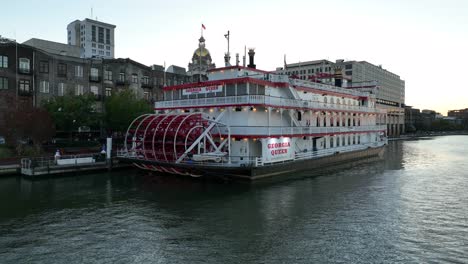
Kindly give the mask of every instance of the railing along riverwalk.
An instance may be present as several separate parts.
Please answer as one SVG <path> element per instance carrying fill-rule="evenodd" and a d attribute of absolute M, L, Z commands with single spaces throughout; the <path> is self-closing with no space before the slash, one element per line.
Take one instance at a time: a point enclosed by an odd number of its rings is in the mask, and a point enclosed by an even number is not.
<path fill-rule="evenodd" d="M 23 175 L 30 176 L 45 175 L 72 172 L 86 170 L 106 169 L 109 164 L 104 155 L 99 153 L 90 153 L 86 154 L 68 155 L 63 155 L 58 158 L 51 156 L 39 157 L 25 158 L 21 159 L 21 172 Z"/>

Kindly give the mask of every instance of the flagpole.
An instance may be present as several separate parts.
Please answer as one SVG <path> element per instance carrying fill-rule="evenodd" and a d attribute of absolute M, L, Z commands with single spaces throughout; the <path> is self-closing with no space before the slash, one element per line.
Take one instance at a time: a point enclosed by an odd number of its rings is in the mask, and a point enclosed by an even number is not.
<path fill-rule="evenodd" d="M 199 82 L 201 82 L 201 69 L 202 71 L 201 66 L 202 68 L 201 63 L 202 58 L 201 45 L 201 39 L 199 42 Z M 204 26 L 202 22 L 201 33 L 201 38 L 203 38 L 203 26 Z"/>

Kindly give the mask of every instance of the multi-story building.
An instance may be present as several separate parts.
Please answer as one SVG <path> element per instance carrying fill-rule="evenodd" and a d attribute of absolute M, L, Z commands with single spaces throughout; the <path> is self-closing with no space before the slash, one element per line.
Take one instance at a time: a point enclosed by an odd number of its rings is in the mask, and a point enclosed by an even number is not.
<path fill-rule="evenodd" d="M 117 26 L 99 21 L 86 18 L 82 21 L 76 20 L 71 23 L 67 26 L 68 38 L 67 40 L 69 45 L 77 46 L 81 48 L 81 57 L 85 58 L 89 58 L 93 57 L 110 59 L 115 57 L 114 29 Z"/>
<path fill-rule="evenodd" d="M 405 82 L 397 75 L 383 68 L 381 65 L 377 66 L 365 61 L 339 61 L 343 69 L 344 77 L 350 80 L 353 84 L 369 81 L 376 81 L 378 86 L 377 92 L 376 93 L 377 103 L 379 107 L 387 110 L 387 118 L 388 132 L 390 136 L 398 136 L 405 131 L 404 125 L 405 121 L 404 115 L 405 97 Z"/>
<path fill-rule="evenodd" d="M 140 98 L 146 99 L 150 104 L 162 98 L 162 87 L 166 85 L 176 85 L 190 82 L 191 77 L 185 74 L 185 69 L 177 66 L 171 66 L 172 72 L 168 72 L 161 66 L 154 65 L 150 67 L 129 59 L 80 58 L 70 51 L 64 52 L 69 45 L 52 42 L 51 46 L 41 45 L 48 42 L 43 40 L 27 41 L 28 45 L 17 43 L 11 40 L 2 40 L 0 44 L 0 109 L 8 104 L 1 104 L 2 100 L 13 100 L 20 102 L 27 103 L 31 106 L 40 106 L 43 100 L 47 100 L 53 97 L 69 94 L 75 95 L 92 94 L 96 96 L 96 110 L 101 110 L 106 97 L 120 90 L 130 89 Z M 2 119 L 0 110 L 0 124 Z"/>
<path fill-rule="evenodd" d="M 448 116 L 450 117 L 454 117 L 462 119 L 468 119 L 468 108 L 464 108 L 466 109 L 453 110 L 449 110 L 448 112 Z"/>
<path fill-rule="evenodd" d="M 367 85 L 371 81 L 376 83 L 377 89 L 372 90 L 376 96 L 378 108 L 387 109 L 387 123 L 389 136 L 398 136 L 404 132 L 404 127 L 405 121 L 404 117 L 405 93 L 405 82 L 397 75 L 382 68 L 382 66 L 377 66 L 365 61 L 351 61 L 337 60 L 335 63 L 327 60 L 315 60 L 299 63 L 285 64 L 283 68 L 277 68 L 276 72 L 285 74 L 295 77 L 299 79 L 337 85 L 352 88 L 361 88 Z M 340 69 L 340 79 L 335 78 L 337 69 Z"/>
<path fill-rule="evenodd" d="M 462 124 L 464 128 L 464 129 L 468 129 L 468 108 L 464 108 L 466 109 L 454 110 L 449 110 L 448 113 L 448 117 L 452 117 L 458 119 L 456 120 L 460 120 L 458 123 Z"/>
<path fill-rule="evenodd" d="M 313 61 L 309 61 L 296 63 L 286 64 L 284 68 L 277 68 L 277 73 L 282 73 L 295 78 L 303 80 L 315 81 L 330 84 L 334 83 L 334 76 L 336 64 L 330 61 L 326 60 L 315 60 Z"/>
<path fill-rule="evenodd" d="M 422 119 L 420 109 L 414 108 L 411 106 L 405 106 L 405 132 L 407 133 L 411 133 L 421 128 Z"/>

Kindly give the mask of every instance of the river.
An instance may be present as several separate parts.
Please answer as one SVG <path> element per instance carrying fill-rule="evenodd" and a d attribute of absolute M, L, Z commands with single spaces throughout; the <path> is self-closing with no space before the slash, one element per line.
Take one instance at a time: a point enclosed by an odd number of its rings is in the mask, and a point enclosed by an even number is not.
<path fill-rule="evenodd" d="M 0 178 L 0 263 L 326 263 L 468 263 L 468 136 L 446 136 L 408 141 L 393 141 L 387 147 L 385 160 L 321 172 L 304 172 L 290 179 L 258 184 L 208 183 L 197 180 L 152 176 L 141 172 L 131 171 L 82 175 L 31 181 L 17 177 Z"/>

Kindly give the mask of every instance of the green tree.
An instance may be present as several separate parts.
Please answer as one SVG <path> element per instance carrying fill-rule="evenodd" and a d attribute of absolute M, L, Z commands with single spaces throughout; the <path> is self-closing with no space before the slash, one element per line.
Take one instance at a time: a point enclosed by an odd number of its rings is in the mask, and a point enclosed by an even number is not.
<path fill-rule="evenodd" d="M 81 126 L 87 126 L 93 129 L 98 129 L 102 115 L 96 111 L 96 101 L 94 96 L 90 94 L 91 95 L 83 95 L 79 96 L 69 95 L 53 98 L 44 104 L 44 108 L 51 114 L 58 131 L 69 132 L 71 137 L 72 132 L 77 130 Z"/>
<path fill-rule="evenodd" d="M 125 90 L 118 93 L 116 93 L 106 99 L 105 106 L 105 121 L 107 129 L 111 132 L 125 132 L 130 124 L 134 119 L 140 115 L 153 112 L 153 108 L 147 101 L 137 98 L 133 92 L 128 90 Z"/>

